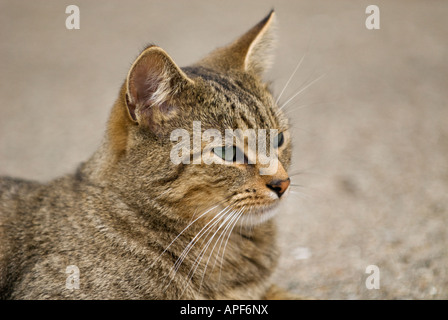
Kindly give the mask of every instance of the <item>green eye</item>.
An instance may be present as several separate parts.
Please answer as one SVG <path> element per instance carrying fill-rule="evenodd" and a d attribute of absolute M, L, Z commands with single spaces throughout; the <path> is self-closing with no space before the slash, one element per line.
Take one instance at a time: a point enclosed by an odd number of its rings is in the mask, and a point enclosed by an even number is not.
<path fill-rule="evenodd" d="M 226 147 L 222 146 L 224 147 L 219 147 L 213 148 L 213 150 L 214 154 L 221 158 L 221 159 L 234 162 L 237 162 L 237 160 L 243 161 L 243 163 L 247 163 L 247 159 L 245 155 L 242 153 L 240 149 L 235 146 L 228 146 Z"/>
<path fill-rule="evenodd" d="M 226 155 L 231 159 L 233 160 L 235 158 L 236 154 L 236 147 L 232 146 L 227 146 L 229 147 L 217 147 L 213 149 L 214 154 L 215 154 L 219 157 L 224 160 L 226 160 Z"/>
<path fill-rule="evenodd" d="M 225 159 L 225 148 L 223 147 L 215 147 L 217 148 L 213 148 L 213 150 L 214 154 L 223 159 Z"/>
<path fill-rule="evenodd" d="M 277 143 L 273 146 L 276 148 L 281 147 L 284 143 L 284 137 L 283 133 L 279 133 L 277 136 Z"/>

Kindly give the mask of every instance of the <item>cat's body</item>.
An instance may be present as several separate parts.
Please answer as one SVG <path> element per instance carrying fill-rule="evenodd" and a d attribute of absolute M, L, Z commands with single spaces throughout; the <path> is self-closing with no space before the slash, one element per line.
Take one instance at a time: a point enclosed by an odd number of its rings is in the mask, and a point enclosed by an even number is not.
<path fill-rule="evenodd" d="M 201 289 L 187 287 L 183 280 L 191 276 L 190 271 L 203 246 L 199 244 L 193 247 L 177 272 L 177 277 L 171 283 L 168 274 L 187 244 L 199 231 L 201 227 L 194 224 L 178 238 L 161 257 L 163 250 L 169 246 L 172 240 L 186 228 L 189 221 L 174 219 L 152 207 L 143 212 L 126 204 L 120 195 L 113 190 L 95 185 L 74 176 L 67 176 L 43 186 L 21 181 L 0 179 L 2 209 L 11 208 L 2 212 L 3 236 L 0 256 L 2 260 L 2 298 L 49 299 L 67 298 L 72 299 L 176 299 L 261 298 L 267 289 L 269 275 L 274 266 L 277 255 L 274 243 L 275 230 L 270 222 L 252 232 L 250 239 L 234 231 L 227 247 L 224 262 L 218 261 L 213 271 L 214 257 L 210 262 Z M 71 275 L 65 271 L 69 265 L 76 265 L 80 272 L 80 289 L 66 289 L 66 279 Z M 195 272 L 193 282 L 197 284 L 201 282 L 205 265 L 201 264 Z M 210 282 L 208 277 L 221 278 L 219 282 Z"/>
<path fill-rule="evenodd" d="M 112 111 L 105 140 L 97 152 L 74 173 L 45 184 L 0 177 L 0 298 L 29 299 L 237 299 L 286 298 L 287 294 L 272 287 L 269 279 L 277 263 L 276 230 L 274 221 L 269 218 L 289 184 L 286 171 L 290 161 L 290 144 L 278 148 L 279 168 L 275 174 L 266 177 L 259 174 L 259 165 L 237 164 L 173 164 L 169 157 L 173 145 L 169 134 L 178 127 L 192 132 L 191 121 L 201 121 L 202 129 L 251 128 L 277 129 L 287 134 L 287 123 L 260 77 L 264 67 L 263 51 L 267 49 L 273 17 L 272 13 L 230 46 L 219 49 L 192 67 L 180 69 L 163 50 L 154 46 L 146 48 L 134 63 Z M 79 289 L 65 286 L 72 274 L 67 269 L 70 265 L 79 268 Z"/>

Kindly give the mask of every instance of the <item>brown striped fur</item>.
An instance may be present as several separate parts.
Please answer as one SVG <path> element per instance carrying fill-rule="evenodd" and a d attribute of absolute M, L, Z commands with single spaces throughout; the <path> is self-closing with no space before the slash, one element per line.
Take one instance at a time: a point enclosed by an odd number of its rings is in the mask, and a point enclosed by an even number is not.
<path fill-rule="evenodd" d="M 150 46 L 143 51 L 133 64 L 112 109 L 103 143 L 90 160 L 80 166 L 77 172 L 44 184 L 3 177 L 0 182 L 0 298 L 7 299 L 235 299 L 292 298 L 290 294 L 270 286 L 270 277 L 277 263 L 276 230 L 274 219 L 258 223 L 250 222 L 278 205 L 280 198 L 275 199 L 266 184 L 273 179 L 286 179 L 291 151 L 287 120 L 278 109 L 268 88 L 260 79 L 269 61 L 274 15 L 272 11 L 266 18 L 230 45 L 217 50 L 191 67 L 179 68 L 167 53 L 157 46 Z M 170 141 L 170 131 L 182 127 L 192 133 L 192 121 L 201 121 L 202 129 L 250 128 L 277 129 L 285 134 L 285 146 L 278 149 L 280 162 L 278 170 L 273 176 L 260 176 L 258 164 L 204 165 L 172 164 L 169 155 L 175 142 Z M 175 274 L 171 270 L 190 242 L 227 204 L 242 213 L 238 226 L 228 233 L 215 227 L 216 235 L 201 260 L 197 260 L 212 233 L 201 238 L 186 256 Z M 80 269 L 80 289 L 66 289 L 66 268 L 74 264 Z M 226 244 L 225 255 L 221 238 Z M 208 214 L 196 219 L 209 209 Z"/>

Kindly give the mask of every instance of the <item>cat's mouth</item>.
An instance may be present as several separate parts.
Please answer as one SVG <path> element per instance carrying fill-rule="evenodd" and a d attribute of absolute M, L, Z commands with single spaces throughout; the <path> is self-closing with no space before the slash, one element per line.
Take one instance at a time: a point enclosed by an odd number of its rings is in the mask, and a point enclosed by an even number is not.
<path fill-rule="evenodd" d="M 271 204 L 267 205 L 258 205 L 246 206 L 239 209 L 241 212 L 240 216 L 235 225 L 251 227 L 258 225 L 263 223 L 271 219 L 278 213 L 280 201 L 276 201 Z"/>
<path fill-rule="evenodd" d="M 228 216 L 235 215 L 235 225 L 250 227 L 261 224 L 273 218 L 278 213 L 280 205 L 286 197 L 282 196 L 281 198 L 273 192 L 269 192 L 263 196 L 254 196 L 246 197 L 241 199 L 235 200 L 234 204 L 229 206 L 231 209 L 227 214 Z M 289 187 L 284 193 L 286 195 L 289 191 Z"/>

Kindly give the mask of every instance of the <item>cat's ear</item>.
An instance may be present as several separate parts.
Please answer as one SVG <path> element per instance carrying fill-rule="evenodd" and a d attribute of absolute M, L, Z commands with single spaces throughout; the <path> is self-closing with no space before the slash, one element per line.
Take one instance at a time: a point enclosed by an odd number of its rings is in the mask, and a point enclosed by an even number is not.
<path fill-rule="evenodd" d="M 163 121 L 175 115 L 177 111 L 174 101 L 176 96 L 185 86 L 193 83 L 164 50 L 156 46 L 150 46 L 144 50 L 134 62 L 128 74 L 126 85 L 126 103 L 130 116 L 134 122 L 148 126 L 155 131 Z"/>
<path fill-rule="evenodd" d="M 272 10 L 267 16 L 243 35 L 226 47 L 219 48 L 203 59 L 199 64 L 208 67 L 224 71 L 231 69 L 240 70 L 260 76 L 262 76 L 264 71 L 269 68 L 273 59 L 272 53 L 275 42 L 275 12 Z"/>

